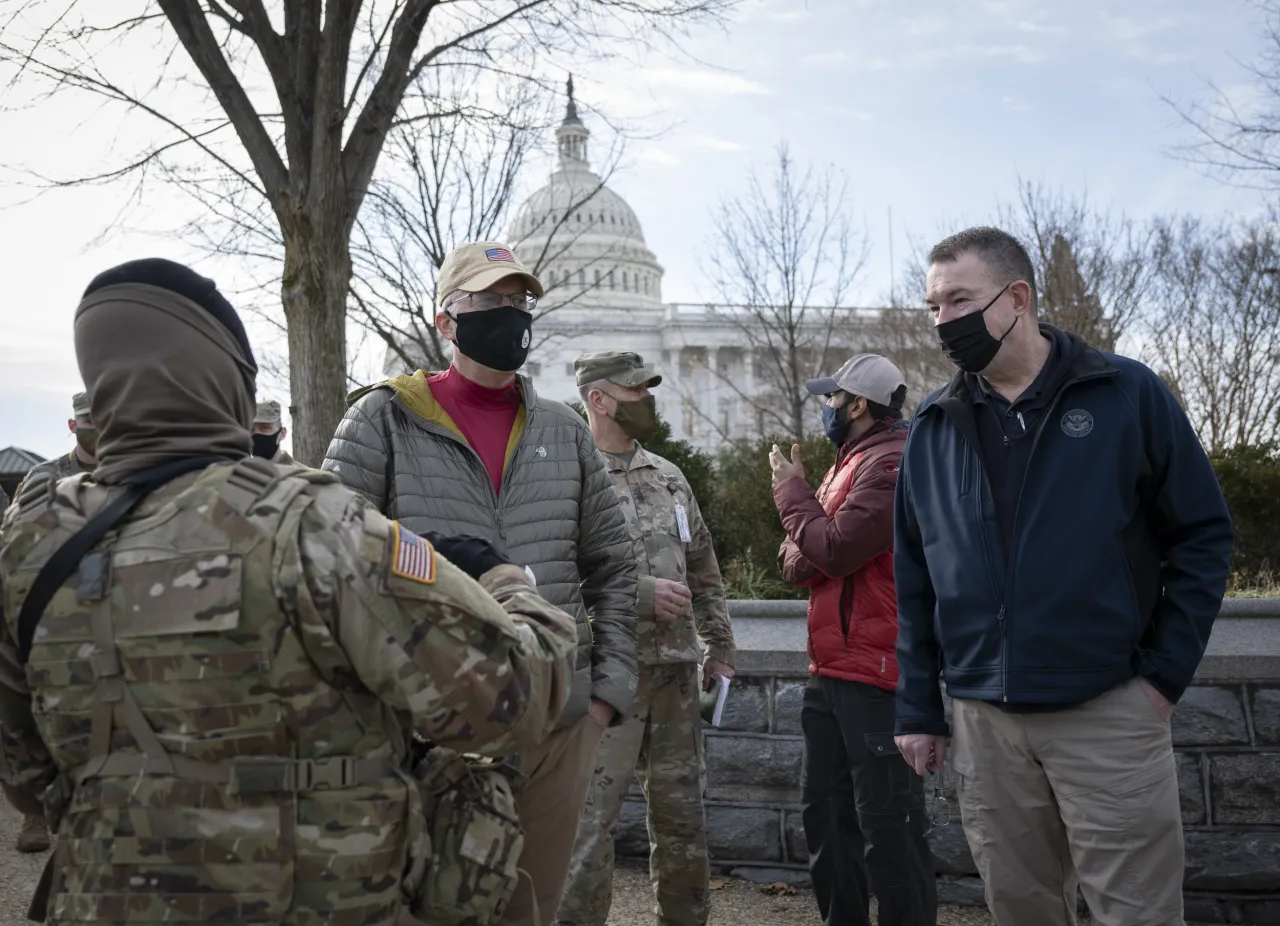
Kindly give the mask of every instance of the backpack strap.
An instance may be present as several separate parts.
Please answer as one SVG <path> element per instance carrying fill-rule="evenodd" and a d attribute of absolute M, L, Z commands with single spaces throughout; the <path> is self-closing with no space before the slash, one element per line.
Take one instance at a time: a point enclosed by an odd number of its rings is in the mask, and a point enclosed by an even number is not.
<path fill-rule="evenodd" d="M 220 456 L 203 455 L 174 461 L 131 474 L 124 479 L 125 490 L 108 505 L 102 509 L 59 548 L 40 570 L 23 602 L 18 619 L 18 654 L 23 665 L 28 661 L 35 634 L 45 609 L 55 593 L 80 566 L 95 545 L 148 495 L 179 476 L 225 460 Z M 82 587 L 94 576 L 106 579 L 106 559 L 98 553 L 82 578 Z"/>

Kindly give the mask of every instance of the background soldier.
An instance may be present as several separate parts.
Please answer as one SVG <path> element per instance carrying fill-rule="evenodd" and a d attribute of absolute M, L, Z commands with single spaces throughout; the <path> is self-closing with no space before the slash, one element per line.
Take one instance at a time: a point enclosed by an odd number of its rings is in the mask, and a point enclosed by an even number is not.
<path fill-rule="evenodd" d="M 704 684 L 710 689 L 714 675 L 733 676 L 734 643 L 720 574 L 711 539 L 687 480 L 677 466 L 638 445 L 656 423 L 655 401 L 648 391 L 662 381 L 636 353 L 608 351 L 584 354 L 575 361 L 576 379 L 597 445 L 601 449 L 628 526 L 639 569 L 637 643 L 640 677 L 635 701 L 624 722 L 607 731 L 598 749 L 595 779 L 580 826 L 569 883 L 557 920 L 567 926 L 604 926 L 611 904 L 616 824 L 626 792 L 636 772 L 647 796 L 649 833 L 652 841 L 651 876 L 657 897 L 657 923 L 690 926 L 707 923 L 709 870 L 701 786 L 702 738 L 697 679 L 700 637 L 707 654 Z"/>
<path fill-rule="evenodd" d="M 572 620 L 540 599 L 525 576 L 481 541 L 440 541 L 457 566 L 323 472 L 288 473 L 248 455 L 256 368 L 240 319 L 211 282 L 168 260 L 124 264 L 95 278 L 75 315 L 76 350 L 101 431 L 98 466 L 92 477 L 30 484 L 7 514 L 0 540 L 0 729 L 0 777 L 28 814 L 45 806 L 59 836 L 49 922 L 337 922 L 392 924 L 400 914 L 404 891 L 425 864 L 419 789 L 405 773 L 407 724 L 433 743 L 501 755 L 543 740 L 566 702 L 576 638 Z M 23 607 L 46 573 L 66 588 L 47 596 L 38 627 L 23 621 Z M 77 543 L 93 544 L 63 570 L 44 568 Z"/>
<path fill-rule="evenodd" d="M 24 484 L 47 477 L 54 481 L 83 472 L 91 472 L 96 464 L 95 455 L 97 436 L 90 413 L 90 403 L 87 391 L 74 394 L 72 401 L 73 415 L 67 422 L 69 431 L 76 437 L 76 446 L 68 453 L 46 461 L 32 468 L 23 479 Z M 50 848 L 51 841 L 43 813 L 32 813 L 24 816 L 24 822 L 16 841 L 18 851 L 26 853 L 44 852 Z M 15 498 L 22 491 L 21 483 L 15 493 Z"/>
<path fill-rule="evenodd" d="M 282 422 L 282 411 L 280 403 L 274 400 L 258 401 L 252 429 L 252 446 L 254 456 L 283 465 L 295 465 L 295 461 L 288 452 L 282 448 L 282 443 L 288 433 Z"/>
<path fill-rule="evenodd" d="M 67 423 L 69 431 L 75 436 L 76 445 L 70 452 L 39 464 L 31 469 L 24 478 L 24 482 L 48 473 L 54 481 L 84 472 L 91 472 L 97 463 L 95 458 L 97 434 L 90 412 L 90 401 L 87 391 L 73 395 L 73 416 Z M 15 497 L 21 492 L 21 484 L 15 492 Z"/>

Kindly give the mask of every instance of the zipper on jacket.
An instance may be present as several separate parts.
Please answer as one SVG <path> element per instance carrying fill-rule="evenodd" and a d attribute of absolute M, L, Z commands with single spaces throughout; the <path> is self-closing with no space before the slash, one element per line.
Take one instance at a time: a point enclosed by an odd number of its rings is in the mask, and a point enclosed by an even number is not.
<path fill-rule="evenodd" d="M 1015 507 L 1015 516 L 1010 534 L 1011 538 L 1006 567 L 1006 586 L 1002 601 L 1006 602 L 1012 598 L 1012 588 L 1016 571 L 1016 565 L 1018 546 L 1018 531 L 1022 501 L 1036 451 L 1048 422 L 1053 416 L 1062 398 L 1068 390 L 1091 380 L 1110 377 L 1110 372 L 1088 374 L 1063 383 L 1041 414 L 1033 436 Z M 1003 654 L 1007 648 L 1004 641 L 1007 624 L 1007 616 L 1006 605 L 1001 608 L 1002 650 L 1002 672 L 1007 675 L 1007 658 Z M 1007 701 L 1007 690 L 1001 694 Z M 1002 679 L 1002 688 L 1006 686 L 1006 681 Z"/>
<path fill-rule="evenodd" d="M 1002 604 L 997 616 L 1001 642 L 1001 702 L 1008 703 L 1007 686 L 1008 666 L 1006 622 L 1005 618 L 1006 610 Z"/>
<path fill-rule="evenodd" d="M 428 431 L 446 437 L 459 445 L 469 452 L 480 473 L 491 499 L 491 509 L 499 535 L 495 539 L 501 541 L 501 500 L 499 494 L 493 488 L 492 480 L 484 463 L 475 449 L 462 437 L 443 427 L 431 422 L 424 421 L 423 426 Z M 532 408 L 526 404 L 525 424 L 504 470 L 500 486 L 505 491 L 510 473 L 515 469 L 516 459 L 526 440 L 533 416 Z"/>

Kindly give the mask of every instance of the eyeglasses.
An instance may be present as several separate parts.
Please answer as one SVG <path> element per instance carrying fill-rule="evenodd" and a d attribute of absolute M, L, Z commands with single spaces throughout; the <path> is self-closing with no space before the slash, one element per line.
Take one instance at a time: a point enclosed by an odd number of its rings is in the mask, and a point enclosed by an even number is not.
<path fill-rule="evenodd" d="M 485 311 L 507 306 L 511 306 L 531 313 L 535 310 L 537 303 L 537 297 L 530 293 L 500 294 L 486 291 L 462 294 L 450 303 L 445 311 L 450 311 L 460 304 L 466 303 L 472 311 Z"/>
<path fill-rule="evenodd" d="M 934 773 L 932 785 L 932 799 L 927 809 L 930 833 L 935 828 L 946 826 L 951 822 L 952 817 L 951 804 L 946 797 L 946 793 L 953 787 L 947 772 L 948 767 L 944 766 Z"/>

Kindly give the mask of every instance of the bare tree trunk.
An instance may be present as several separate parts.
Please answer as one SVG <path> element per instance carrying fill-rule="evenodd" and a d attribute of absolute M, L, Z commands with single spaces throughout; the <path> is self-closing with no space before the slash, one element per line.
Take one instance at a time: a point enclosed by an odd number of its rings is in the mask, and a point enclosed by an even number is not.
<path fill-rule="evenodd" d="M 292 404 L 294 457 L 306 465 L 319 466 L 346 407 L 347 365 L 346 307 L 351 268 L 347 226 L 341 217 L 324 215 L 325 228 L 316 228 L 300 213 L 281 223 L 285 239 L 285 257 L 281 296 L 287 323 Z"/>

